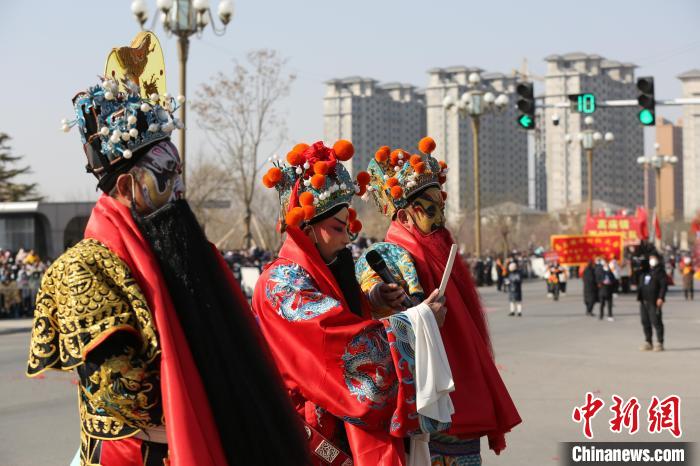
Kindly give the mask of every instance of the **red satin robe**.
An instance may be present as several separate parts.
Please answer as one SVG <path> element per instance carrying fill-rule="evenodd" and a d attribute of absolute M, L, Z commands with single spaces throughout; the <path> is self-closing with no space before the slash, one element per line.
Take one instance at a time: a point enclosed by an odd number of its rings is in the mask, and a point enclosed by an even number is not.
<path fill-rule="evenodd" d="M 445 429 L 416 414 L 415 393 L 410 364 L 405 356 L 405 321 L 393 319 L 372 320 L 366 301 L 363 301 L 363 316 L 356 315 L 348 307 L 335 279 L 310 240 L 297 228 L 290 227 L 278 259 L 271 263 L 258 280 L 252 305 L 262 331 L 299 415 L 309 424 L 335 443 L 341 440 L 343 426 L 347 435 L 349 452 L 357 466 L 390 466 L 406 464 L 402 437 L 422 430 Z"/>
<path fill-rule="evenodd" d="M 488 435 L 489 445 L 497 454 L 506 447 L 505 434 L 522 421 L 494 362 L 489 334 L 482 306 L 471 276 L 463 261 L 456 260 L 445 292 L 447 312 L 445 324 L 440 330 L 454 379 L 455 389 L 451 396 L 456 411 L 452 418 L 452 425 L 448 433 L 463 438 L 471 438 Z M 447 229 L 442 229 L 426 236 L 414 231 L 410 232 L 397 222 L 392 222 L 386 236 L 386 241 L 403 247 L 412 256 L 422 288 L 427 295 L 439 286 L 453 240 Z"/>

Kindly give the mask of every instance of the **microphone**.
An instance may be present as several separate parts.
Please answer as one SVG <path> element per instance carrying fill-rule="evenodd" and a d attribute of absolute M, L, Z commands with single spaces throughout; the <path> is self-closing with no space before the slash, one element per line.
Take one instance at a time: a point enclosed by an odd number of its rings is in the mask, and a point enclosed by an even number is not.
<path fill-rule="evenodd" d="M 385 262 L 381 255 L 375 250 L 371 250 L 366 255 L 366 259 L 368 264 L 372 269 L 382 280 L 385 284 L 396 284 L 396 282 L 390 271 L 389 271 Z M 402 305 L 408 308 L 413 307 L 414 304 L 405 292 Z"/>

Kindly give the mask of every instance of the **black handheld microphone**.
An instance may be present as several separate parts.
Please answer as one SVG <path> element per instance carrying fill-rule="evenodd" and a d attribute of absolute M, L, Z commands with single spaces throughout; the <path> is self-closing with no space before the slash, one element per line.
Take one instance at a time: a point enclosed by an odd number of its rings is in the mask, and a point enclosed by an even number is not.
<path fill-rule="evenodd" d="M 385 284 L 396 284 L 396 282 L 388 269 L 384 260 L 380 254 L 376 250 L 372 250 L 367 253 L 366 258 L 368 264 L 373 270 L 382 280 Z M 404 293 L 402 304 L 407 308 L 413 307 L 414 305 L 408 295 Z"/>

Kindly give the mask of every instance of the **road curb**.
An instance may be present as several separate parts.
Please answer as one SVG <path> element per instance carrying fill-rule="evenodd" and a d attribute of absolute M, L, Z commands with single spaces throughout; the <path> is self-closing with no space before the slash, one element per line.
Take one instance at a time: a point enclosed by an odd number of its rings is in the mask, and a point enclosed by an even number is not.
<path fill-rule="evenodd" d="M 32 330 L 32 327 L 19 327 L 17 328 L 0 329 L 0 336 L 5 335 L 28 332 Z"/>

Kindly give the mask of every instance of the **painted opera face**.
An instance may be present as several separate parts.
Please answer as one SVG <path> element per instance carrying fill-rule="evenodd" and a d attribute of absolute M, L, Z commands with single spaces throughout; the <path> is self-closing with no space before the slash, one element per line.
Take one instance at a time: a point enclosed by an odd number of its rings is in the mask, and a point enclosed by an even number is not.
<path fill-rule="evenodd" d="M 415 225 L 425 236 L 444 227 L 446 221 L 444 211 L 445 206 L 441 191 L 438 187 L 429 187 L 412 199 L 409 205 L 406 209 L 412 218 Z"/>
<path fill-rule="evenodd" d="M 131 172 L 135 179 L 137 185 L 136 202 L 141 213 L 149 213 L 154 212 L 168 203 L 180 198 L 184 195 L 184 185 L 182 181 L 182 167 L 177 148 L 169 141 L 163 141 L 152 148 L 141 158 Z"/>

